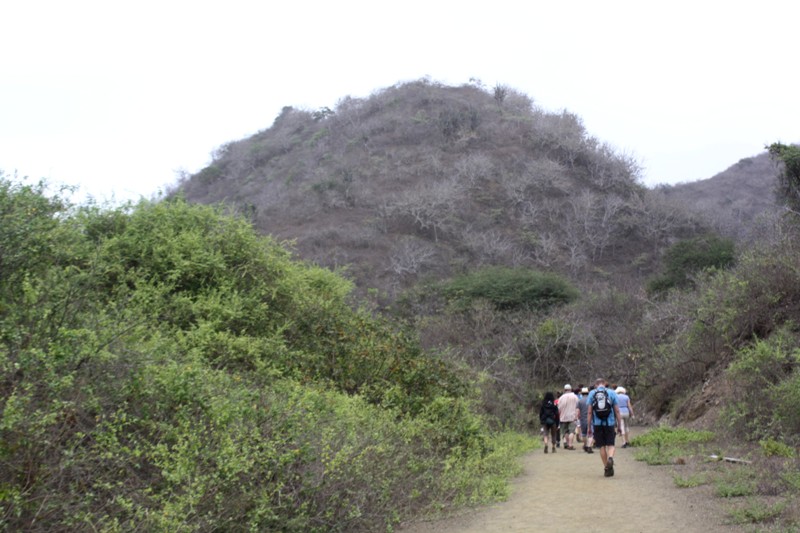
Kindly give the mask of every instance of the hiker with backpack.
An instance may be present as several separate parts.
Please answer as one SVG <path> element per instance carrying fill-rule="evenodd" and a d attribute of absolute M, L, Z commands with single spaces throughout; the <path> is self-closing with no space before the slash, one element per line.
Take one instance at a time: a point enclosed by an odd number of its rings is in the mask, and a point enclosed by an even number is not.
<path fill-rule="evenodd" d="M 558 408 L 555 403 L 555 398 L 553 392 L 546 392 L 540 408 L 539 418 L 541 423 L 544 446 L 544 453 L 548 453 L 548 439 L 553 451 L 551 452 L 556 453 L 556 434 L 559 424 L 559 415 Z"/>
<path fill-rule="evenodd" d="M 620 415 L 617 396 L 613 390 L 607 388 L 607 381 L 603 378 L 598 378 L 595 383 L 596 387 L 588 394 L 588 404 L 587 423 L 589 423 L 589 436 L 594 438 L 595 446 L 599 448 L 600 455 L 604 466 L 604 477 L 610 477 L 614 475 L 615 431 L 616 421 L 620 419 Z"/>

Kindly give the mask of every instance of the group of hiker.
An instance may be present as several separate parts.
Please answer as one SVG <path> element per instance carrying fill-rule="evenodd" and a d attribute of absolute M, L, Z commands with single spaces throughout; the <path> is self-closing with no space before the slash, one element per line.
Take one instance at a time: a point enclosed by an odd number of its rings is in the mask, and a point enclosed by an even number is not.
<path fill-rule="evenodd" d="M 624 448 L 630 447 L 630 420 L 634 416 L 633 405 L 624 387 L 614 385 L 610 387 L 604 378 L 598 378 L 592 387 L 580 385 L 575 392 L 570 384 L 566 384 L 562 393 L 557 397 L 551 392 L 546 393 L 542 402 L 539 415 L 544 443 L 544 453 L 555 453 L 563 441 L 565 450 L 575 450 L 574 442 L 583 443 L 583 451 L 591 454 L 597 448 L 603 463 L 605 477 L 614 476 L 615 439 L 618 434 L 622 439 Z"/>

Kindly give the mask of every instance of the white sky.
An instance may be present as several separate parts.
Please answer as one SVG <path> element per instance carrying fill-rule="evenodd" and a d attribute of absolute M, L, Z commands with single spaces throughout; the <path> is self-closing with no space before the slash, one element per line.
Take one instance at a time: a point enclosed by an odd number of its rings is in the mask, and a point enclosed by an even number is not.
<path fill-rule="evenodd" d="M 374 0 L 151 1 L 5 0 L 0 3 L 0 171 L 77 186 L 99 200 L 149 198 L 174 181 L 178 169 L 194 172 L 208 164 L 214 148 L 269 127 L 284 105 L 305 108 L 334 107 L 343 96 L 364 97 L 381 88 L 424 77 L 453 86 L 478 78 L 489 88 L 501 83 L 524 93 L 547 111 L 566 109 L 582 117 L 589 133 L 642 160 L 646 185 L 705 179 L 746 157 L 760 153 L 767 142 L 800 142 L 800 105 L 797 27 L 800 5 L 796 0 L 549 1 L 529 0 L 407 0 L 399 3 Z"/>

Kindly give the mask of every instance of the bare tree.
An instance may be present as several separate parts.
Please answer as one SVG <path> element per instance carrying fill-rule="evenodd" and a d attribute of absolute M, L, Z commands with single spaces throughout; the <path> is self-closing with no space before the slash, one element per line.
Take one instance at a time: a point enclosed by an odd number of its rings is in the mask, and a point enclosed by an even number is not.
<path fill-rule="evenodd" d="M 434 240 L 438 243 L 439 233 L 447 228 L 453 217 L 458 200 L 462 197 L 462 188 L 455 178 L 433 182 L 412 190 L 408 190 L 400 194 L 390 205 L 393 214 L 410 217 L 418 228 L 422 230 L 433 230 Z"/>
<path fill-rule="evenodd" d="M 422 268 L 429 264 L 436 254 L 436 250 L 434 246 L 429 243 L 413 237 L 406 236 L 399 241 L 392 249 L 390 253 L 390 270 L 400 276 L 417 274 Z"/>
<path fill-rule="evenodd" d="M 462 233 L 462 241 L 476 256 L 480 264 L 494 264 L 503 263 L 512 258 L 519 256 L 520 251 L 511 238 L 496 230 L 491 230 L 483 232 L 477 232 L 468 226 Z"/>
<path fill-rule="evenodd" d="M 654 252 L 658 252 L 662 245 L 667 244 L 667 240 L 675 235 L 680 228 L 693 220 L 691 214 L 681 206 L 673 203 L 659 190 L 645 190 L 642 194 L 632 197 L 630 204 L 633 209 L 634 220 L 632 222 L 643 237 L 652 243 Z"/>

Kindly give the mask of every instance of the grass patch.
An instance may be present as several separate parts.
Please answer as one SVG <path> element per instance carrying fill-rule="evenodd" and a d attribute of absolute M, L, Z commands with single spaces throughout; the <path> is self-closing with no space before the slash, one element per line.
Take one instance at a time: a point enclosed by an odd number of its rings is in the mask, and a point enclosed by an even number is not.
<path fill-rule="evenodd" d="M 719 479 L 715 483 L 716 494 L 720 497 L 727 498 L 750 496 L 754 495 L 756 491 L 756 477 L 755 473 L 752 469 L 742 468 L 738 468 L 729 471 Z"/>
<path fill-rule="evenodd" d="M 714 433 L 706 431 L 698 431 L 681 428 L 674 428 L 666 426 L 661 426 L 636 437 L 630 442 L 635 449 L 634 458 L 650 465 L 684 464 L 693 447 L 697 444 L 707 442 L 714 438 Z"/>
<path fill-rule="evenodd" d="M 755 488 L 753 482 L 735 481 L 729 481 L 721 480 L 716 483 L 716 494 L 720 497 L 729 498 L 749 496 L 753 495 Z"/>
<path fill-rule="evenodd" d="M 781 515 L 786 507 L 787 503 L 782 501 L 771 504 L 759 501 L 755 499 L 750 499 L 746 504 L 731 511 L 730 515 L 733 521 L 738 524 L 751 524 L 762 523 L 775 520 Z"/>
<path fill-rule="evenodd" d="M 673 447 L 647 447 L 635 451 L 633 455 L 636 460 L 644 462 L 649 465 L 654 466 L 675 464 L 680 462 L 680 458 L 684 455 L 683 450 Z"/>
<path fill-rule="evenodd" d="M 682 476 L 677 474 L 673 475 L 673 479 L 676 486 L 680 488 L 691 488 L 703 485 L 708 482 L 708 478 L 704 472 L 700 472 L 695 474 L 686 476 Z"/>
<path fill-rule="evenodd" d="M 800 471 L 792 470 L 793 471 L 788 471 L 781 474 L 781 479 L 792 492 L 796 493 L 800 493 Z"/>
<path fill-rule="evenodd" d="M 634 446 L 672 446 L 683 445 L 693 443 L 699 443 L 711 441 L 714 437 L 714 433 L 709 431 L 699 431 L 682 428 L 675 428 L 667 426 L 662 426 L 635 437 L 631 443 Z"/>
<path fill-rule="evenodd" d="M 759 441 L 759 444 L 765 457 L 772 457 L 774 456 L 787 458 L 791 458 L 795 457 L 795 450 L 791 447 L 784 443 L 771 438 Z"/>

